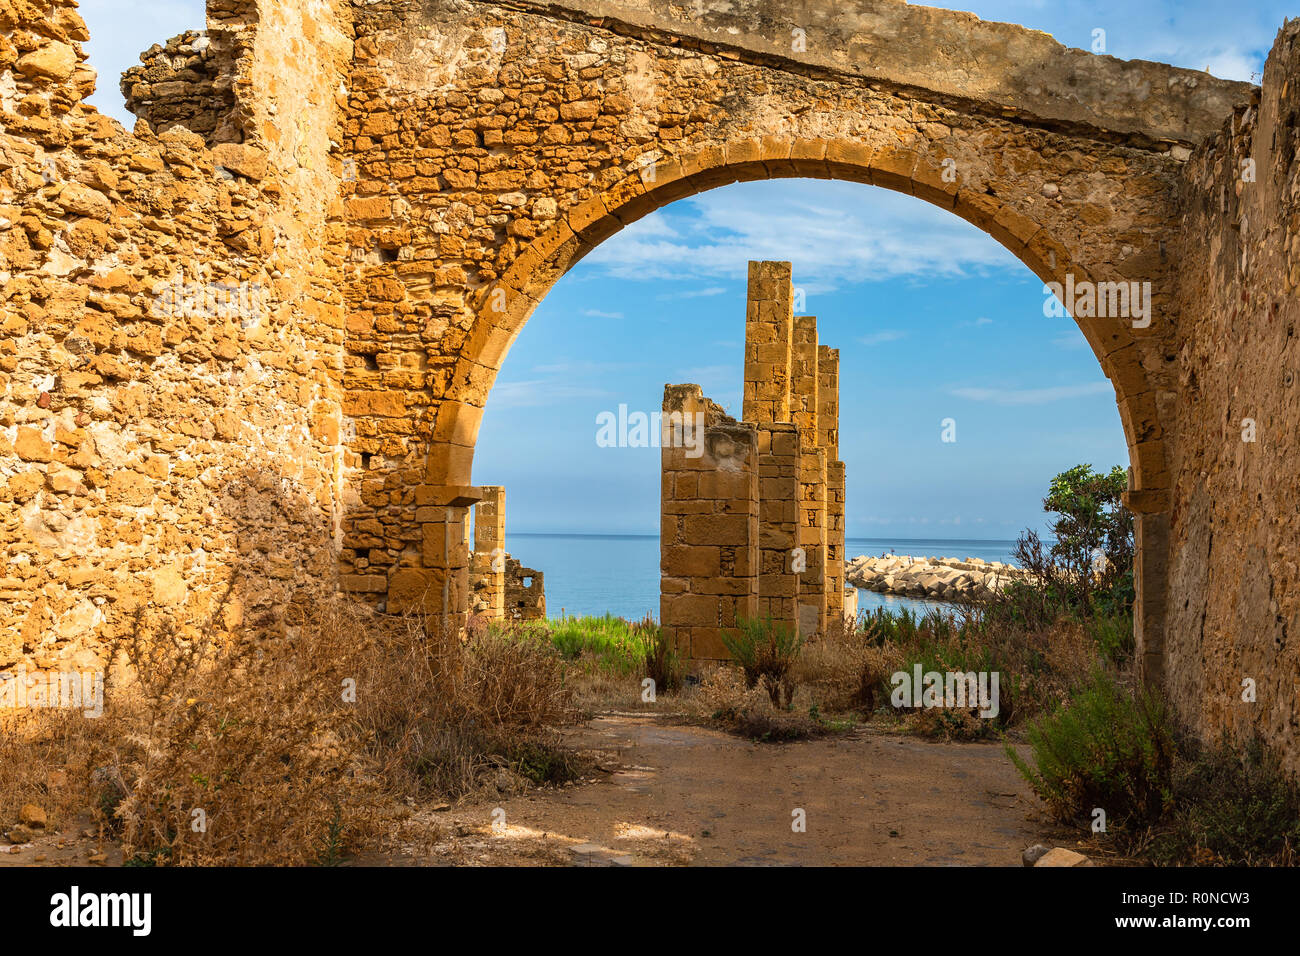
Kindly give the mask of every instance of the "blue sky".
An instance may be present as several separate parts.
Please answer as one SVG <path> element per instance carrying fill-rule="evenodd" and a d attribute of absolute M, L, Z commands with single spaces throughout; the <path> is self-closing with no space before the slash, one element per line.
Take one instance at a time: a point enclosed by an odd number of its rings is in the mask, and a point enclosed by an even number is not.
<path fill-rule="evenodd" d="M 664 208 L 609 239 L 556 285 L 521 334 L 504 365 L 484 416 L 475 466 L 475 482 L 506 485 L 511 531 L 650 532 L 658 526 L 658 449 L 598 447 L 596 416 L 623 406 L 648 413 L 660 408 L 664 383 L 695 382 L 734 413 L 740 414 L 746 262 L 750 259 L 789 260 L 825 343 L 841 349 L 841 455 L 848 467 L 848 533 L 884 537 L 1004 538 L 1041 523 L 1040 500 L 1052 475 L 1075 464 L 1128 465 L 1113 391 L 1071 320 L 1044 318 L 1042 285 L 1022 264 L 986 235 L 952 215 L 911 197 L 850 183 L 789 180 L 727 186 Z M 1090 48 L 1095 28 L 1105 30 L 1106 52 L 1124 58 L 1153 59 L 1236 79 L 1256 79 L 1278 27 L 1298 7 L 1269 1 L 1227 8 L 1220 2 L 1071 3 L 967 0 L 933 4 L 1046 31 L 1068 46 Z M 126 121 L 115 79 L 146 47 L 203 22 L 199 0 L 84 0 L 82 8 L 91 30 L 90 56 L 101 77 L 96 106 Z M 944 418 L 956 420 L 956 442 L 940 441 Z"/>

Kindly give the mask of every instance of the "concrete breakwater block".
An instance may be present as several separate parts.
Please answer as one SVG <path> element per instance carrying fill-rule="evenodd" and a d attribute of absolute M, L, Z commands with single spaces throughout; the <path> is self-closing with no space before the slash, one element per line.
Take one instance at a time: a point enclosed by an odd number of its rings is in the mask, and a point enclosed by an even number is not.
<path fill-rule="evenodd" d="M 854 586 L 879 592 L 967 603 L 971 603 L 988 594 L 999 591 L 1012 581 L 1025 578 L 1026 572 L 1016 566 L 997 561 L 987 562 L 979 558 L 915 557 L 908 555 L 888 555 L 879 557 L 859 556 L 846 565 L 845 580 Z"/>

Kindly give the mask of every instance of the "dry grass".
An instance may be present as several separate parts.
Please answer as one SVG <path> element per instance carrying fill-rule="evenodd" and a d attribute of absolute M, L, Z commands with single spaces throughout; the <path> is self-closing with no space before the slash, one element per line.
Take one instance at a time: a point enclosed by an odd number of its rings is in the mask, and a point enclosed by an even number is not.
<path fill-rule="evenodd" d="M 27 711 L 0 734 L 0 824 L 9 824 L 25 802 L 41 805 L 57 825 L 87 810 L 121 840 L 127 859 L 144 864 L 294 864 L 336 862 L 341 852 L 373 840 L 390 828 L 404 798 L 422 795 L 454 798 L 471 792 L 506 768 L 519 779 L 559 780 L 581 771 L 548 730 L 573 716 L 559 657 L 547 643 L 481 634 L 463 643 L 424 619 L 380 616 L 347 602 L 303 597 L 272 635 L 222 634 L 209 627 L 179 629 L 172 621 L 138 619 L 130 636 L 113 648 L 103 718 L 87 720 L 74 711 Z"/>
<path fill-rule="evenodd" d="M 768 688 L 761 682 L 751 687 L 740 669 L 733 665 L 719 665 L 703 672 L 699 686 L 687 702 L 687 714 L 741 736 L 762 742 L 782 742 L 821 736 L 834 728 L 814 716 L 810 709 L 785 709 L 773 703 Z M 801 698 L 799 704 L 808 703 Z"/>
<path fill-rule="evenodd" d="M 841 622 L 832 621 L 825 639 L 806 645 L 794 669 L 795 679 L 810 690 L 819 707 L 826 712 L 835 713 L 854 711 L 869 717 L 887 698 L 886 690 L 891 674 L 903 667 L 903 652 L 890 643 L 877 643 L 870 631 L 849 629 Z"/>

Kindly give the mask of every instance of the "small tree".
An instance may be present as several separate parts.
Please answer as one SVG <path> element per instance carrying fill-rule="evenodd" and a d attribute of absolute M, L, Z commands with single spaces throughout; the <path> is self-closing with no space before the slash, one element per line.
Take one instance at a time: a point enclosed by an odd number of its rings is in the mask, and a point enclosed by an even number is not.
<path fill-rule="evenodd" d="M 1047 497 L 1043 501 L 1044 510 L 1057 516 L 1048 523 L 1054 542 L 1045 550 L 1036 532 L 1028 531 L 1018 539 L 1015 559 L 1038 579 L 1042 591 L 1065 608 L 1089 613 L 1095 610 L 1126 613 L 1133 603 L 1133 516 L 1122 503 L 1122 495 L 1127 486 L 1126 471 L 1117 465 L 1108 473 L 1095 472 L 1090 464 L 1080 464 L 1052 478 Z"/>

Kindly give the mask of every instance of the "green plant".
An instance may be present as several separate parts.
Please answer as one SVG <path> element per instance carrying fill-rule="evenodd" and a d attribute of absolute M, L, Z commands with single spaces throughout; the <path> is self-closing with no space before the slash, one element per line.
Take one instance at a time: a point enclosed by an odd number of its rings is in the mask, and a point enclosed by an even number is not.
<path fill-rule="evenodd" d="M 645 663 L 646 675 L 655 682 L 656 692 L 674 692 L 680 689 L 683 683 L 685 672 L 685 665 L 676 649 L 668 639 L 664 631 L 648 616 L 639 626 L 645 642 Z"/>
<path fill-rule="evenodd" d="M 346 828 L 343 822 L 341 808 L 336 804 L 334 810 L 334 814 L 321 837 L 317 841 L 316 846 L 317 854 L 316 859 L 317 865 L 324 867 L 333 867 L 341 865 L 344 858 L 343 836 Z"/>
<path fill-rule="evenodd" d="M 1295 864 L 1300 846 L 1300 787 L 1287 776 L 1279 760 L 1255 737 L 1241 750 L 1225 745 L 1204 749 L 1192 747 L 1187 759 L 1180 762 L 1174 785 L 1174 808 L 1169 821 L 1153 838 L 1147 854 L 1156 863 L 1202 863 L 1225 865 Z"/>
<path fill-rule="evenodd" d="M 789 625 L 767 616 L 755 619 L 741 618 L 735 633 L 723 633 L 723 643 L 744 674 L 747 687 L 753 688 L 761 685 L 769 695 L 774 707 L 789 709 L 793 698 L 795 683 L 792 676 L 792 669 L 803 645 L 803 641 Z"/>
<path fill-rule="evenodd" d="M 1099 669 L 1067 705 L 1029 726 L 1027 736 L 1033 750 L 1033 768 L 1008 744 L 1007 753 L 1052 814 L 1064 822 L 1075 822 L 1090 817 L 1096 807 L 1105 811 L 1108 820 L 1118 825 L 1151 823 L 1168 810 L 1172 798 L 1171 779 L 1175 745 L 1166 707 L 1158 696 L 1147 690 L 1132 694 Z"/>
<path fill-rule="evenodd" d="M 1125 470 L 1117 466 L 1108 473 L 1094 472 L 1091 465 L 1081 464 L 1053 477 L 1042 509 L 1055 516 L 1048 522 L 1052 543 L 1047 546 L 1035 531 L 1028 530 L 1018 538 L 1013 560 L 1030 574 L 1030 583 L 1013 587 L 997 601 L 1005 617 L 1017 611 L 1033 626 L 1041 626 L 1062 612 L 1090 616 L 1096 609 L 1110 615 L 1127 613 L 1133 602 L 1134 519 L 1121 500 L 1128 483 Z"/>
<path fill-rule="evenodd" d="M 1131 659 L 1135 650 L 1134 620 L 1131 613 L 1097 614 L 1087 622 L 1088 633 L 1103 656 L 1112 663 L 1122 665 Z"/>
<path fill-rule="evenodd" d="M 607 613 L 602 616 L 583 616 L 567 617 L 560 621 L 534 622 L 493 622 L 488 628 L 491 633 L 516 640 L 548 640 L 565 661 L 582 662 L 583 670 L 594 670 L 617 676 L 634 676 L 641 670 L 646 627 L 656 628 L 651 618 L 641 622 L 631 622 Z"/>

